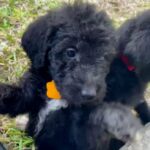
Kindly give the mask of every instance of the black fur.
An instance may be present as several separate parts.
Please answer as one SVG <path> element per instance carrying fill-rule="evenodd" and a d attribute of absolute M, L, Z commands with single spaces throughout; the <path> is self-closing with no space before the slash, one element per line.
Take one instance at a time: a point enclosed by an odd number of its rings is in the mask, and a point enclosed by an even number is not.
<path fill-rule="evenodd" d="M 149 48 L 150 46 L 150 34 L 149 35 L 150 30 L 150 26 L 149 22 L 150 18 L 150 12 L 149 10 L 144 12 L 135 18 L 129 20 L 124 23 L 119 29 L 117 33 L 118 37 L 118 44 L 117 48 L 118 52 L 118 56 L 112 63 L 109 75 L 107 77 L 107 82 L 108 88 L 107 90 L 106 101 L 109 101 L 110 99 L 114 101 L 119 101 L 124 104 L 133 106 L 139 114 L 144 124 L 150 121 L 150 112 L 148 109 L 147 103 L 144 98 L 144 92 L 147 84 L 150 79 L 150 58 L 149 60 L 150 54 Z M 135 71 L 129 71 L 126 66 L 122 61 L 119 56 L 120 54 L 124 54 L 125 55 L 129 58 L 129 62 L 136 67 Z M 146 115 L 141 115 L 144 113 Z M 141 110 L 140 108 L 141 105 Z"/>
<path fill-rule="evenodd" d="M 73 4 L 75 5 L 68 5 L 57 10 L 53 10 L 46 15 L 40 18 L 29 26 L 22 39 L 22 45 L 24 49 L 31 61 L 31 66 L 18 85 L 14 85 L 0 84 L 0 113 L 12 116 L 25 113 L 29 113 L 29 121 L 27 129 L 28 133 L 35 138 L 35 142 L 38 150 L 103 150 L 107 150 L 109 147 L 110 138 L 113 136 L 121 140 L 126 141 L 133 137 L 134 132 L 142 126 L 137 118 L 132 114 L 130 109 L 120 104 L 108 104 L 103 102 L 106 92 L 111 95 L 109 89 L 107 90 L 107 83 L 109 88 L 114 88 L 111 84 L 114 83 L 110 74 L 108 76 L 109 69 L 113 71 L 114 76 L 117 77 L 115 70 L 110 67 L 115 55 L 115 48 L 116 44 L 114 34 L 114 30 L 108 17 L 105 12 L 98 12 L 93 5 L 78 3 Z M 63 104 L 62 108 L 60 108 L 54 111 L 52 110 L 47 112 L 48 103 L 53 103 L 54 100 L 48 101 L 46 95 L 46 83 L 53 79 L 55 82 L 57 87 L 61 94 L 63 100 L 57 103 Z M 123 97 L 119 96 L 115 93 L 113 97 L 106 96 L 105 101 L 111 101 L 128 101 Z M 125 67 L 122 69 L 129 77 L 135 76 L 127 72 Z M 129 92 L 131 93 L 135 84 L 129 84 L 130 86 Z M 121 69 L 121 63 L 117 63 L 117 66 Z M 119 84 L 116 79 L 117 84 L 121 85 L 121 79 Z M 134 82 L 138 83 L 139 81 L 135 79 Z M 126 78 L 127 82 L 130 78 Z M 42 113 L 46 113 L 44 117 Z M 116 92 L 118 92 L 116 87 Z"/>
<path fill-rule="evenodd" d="M 143 123 L 144 124 L 148 123 L 150 120 L 150 109 L 144 97 L 144 92 L 146 88 L 147 84 L 150 79 L 150 24 L 150 10 L 149 10 L 142 13 L 136 17 L 126 21 L 118 30 L 117 32 L 118 40 L 117 48 L 118 52 L 118 57 L 115 58 L 111 66 L 110 71 L 106 79 L 107 85 L 107 93 L 105 99 L 105 101 L 110 102 L 120 102 L 123 104 L 132 106 L 138 114 L 138 115 Z M 127 67 L 123 62 L 120 57 L 120 53 L 128 57 L 130 64 L 134 65 L 135 66 L 135 70 L 133 71 L 129 71 Z M 117 142 L 112 142 L 114 146 L 115 145 L 119 147 L 120 144 L 117 144 Z"/>

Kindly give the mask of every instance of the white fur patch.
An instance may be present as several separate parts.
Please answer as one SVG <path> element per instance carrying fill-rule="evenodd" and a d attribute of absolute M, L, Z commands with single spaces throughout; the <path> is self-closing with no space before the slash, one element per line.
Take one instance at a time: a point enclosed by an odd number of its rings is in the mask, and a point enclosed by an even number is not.
<path fill-rule="evenodd" d="M 47 101 L 47 103 L 45 107 L 41 109 L 38 115 L 39 118 L 38 123 L 35 130 L 35 136 L 39 135 L 38 134 L 41 130 L 43 126 L 43 124 L 47 116 L 50 112 L 56 111 L 62 108 L 67 108 L 68 106 L 67 102 L 64 100 L 60 100 L 55 99 Z"/>

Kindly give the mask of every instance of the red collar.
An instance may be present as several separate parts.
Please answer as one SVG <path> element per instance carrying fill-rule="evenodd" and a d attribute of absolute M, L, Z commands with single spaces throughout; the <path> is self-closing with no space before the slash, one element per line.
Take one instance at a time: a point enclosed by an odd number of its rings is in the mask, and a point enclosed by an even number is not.
<path fill-rule="evenodd" d="M 122 61 L 127 67 L 129 71 L 135 71 L 136 67 L 132 65 L 130 61 L 129 62 L 129 58 L 125 55 L 123 54 L 120 54 L 119 57 Z"/>

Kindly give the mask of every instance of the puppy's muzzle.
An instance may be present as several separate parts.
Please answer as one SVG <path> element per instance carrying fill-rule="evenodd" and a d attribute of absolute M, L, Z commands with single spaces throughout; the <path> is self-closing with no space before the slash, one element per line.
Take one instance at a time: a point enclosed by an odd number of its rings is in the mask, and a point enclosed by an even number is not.
<path fill-rule="evenodd" d="M 95 98 L 97 94 L 96 93 L 96 88 L 94 87 L 89 87 L 91 86 L 87 87 L 84 87 L 81 92 L 82 97 L 86 99 L 86 100 L 90 100 L 94 99 L 94 96 Z"/>

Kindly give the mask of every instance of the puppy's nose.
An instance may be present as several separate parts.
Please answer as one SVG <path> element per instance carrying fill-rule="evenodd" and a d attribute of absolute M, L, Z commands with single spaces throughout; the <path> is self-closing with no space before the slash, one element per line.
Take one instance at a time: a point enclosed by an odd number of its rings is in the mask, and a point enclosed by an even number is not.
<path fill-rule="evenodd" d="M 86 88 L 88 89 L 83 89 L 81 93 L 84 98 L 89 100 L 94 98 L 96 95 L 96 90 L 93 88 Z"/>

